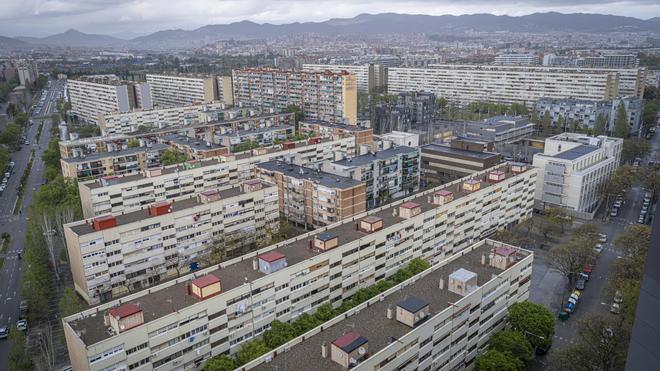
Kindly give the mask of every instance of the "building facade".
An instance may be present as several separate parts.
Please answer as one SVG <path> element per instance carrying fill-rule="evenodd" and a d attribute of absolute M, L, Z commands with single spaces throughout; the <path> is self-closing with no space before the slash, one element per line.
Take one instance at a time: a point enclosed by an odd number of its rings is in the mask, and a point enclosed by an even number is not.
<path fill-rule="evenodd" d="M 594 100 L 612 99 L 617 96 L 628 96 L 643 97 L 645 74 L 645 68 L 613 69 L 599 69 L 556 67 L 461 65 L 434 65 L 429 68 L 390 68 L 388 72 L 388 91 L 395 94 L 403 92 L 416 91 L 431 92 L 450 101 L 466 104 L 477 101 L 502 103 L 506 104 L 522 103 L 532 107 L 540 97 L 561 98 L 571 97 Z"/>
<path fill-rule="evenodd" d="M 329 226 L 322 231 L 313 231 L 286 241 L 136 293 L 121 300 L 115 300 L 62 319 L 71 366 L 81 371 L 120 367 L 166 370 L 201 367 L 205 360 L 216 355 L 236 352 L 242 344 L 267 330 L 273 320 L 290 321 L 305 313 L 312 313 L 321 305 L 329 302 L 336 308 L 358 291 L 394 274 L 414 258 L 421 258 L 434 264 L 466 251 L 471 245 L 496 231 L 531 217 L 537 169 L 530 168 L 514 173 L 509 165 L 503 164 L 499 168 L 475 174 L 470 178 L 425 191 L 368 213 L 362 213 L 349 220 Z M 262 272 L 260 260 L 271 261 L 281 256 L 262 256 L 272 252 L 280 253 L 286 260 L 286 267 L 273 272 Z M 486 181 L 490 172 L 499 170 L 504 174 L 496 181 Z M 137 318 L 124 326 L 113 325 L 113 321 L 126 319 L 133 315 Z M 193 294 L 211 285 L 217 287 L 199 295 Z M 488 292 L 497 285 L 482 283 Z M 463 185 L 468 180 L 472 185 L 469 192 Z M 523 279 L 528 275 L 528 269 L 521 270 Z M 521 294 L 528 288 L 523 281 Z M 490 307 L 483 307 L 488 317 Z"/>
<path fill-rule="evenodd" d="M 62 173 L 64 177 L 82 180 L 107 176 L 120 176 L 137 174 L 151 168 L 161 166 L 160 157 L 163 151 L 171 147 L 164 144 L 156 144 L 146 147 L 130 148 L 113 152 L 104 152 L 82 157 L 60 158 Z"/>
<path fill-rule="evenodd" d="M 150 204 L 147 208 L 117 215 L 105 215 L 64 225 L 64 233 L 76 291 L 90 304 L 104 302 L 120 295 L 151 286 L 163 280 L 194 269 L 210 251 L 212 243 L 225 244 L 227 257 L 235 254 L 233 250 L 266 237 L 266 229 L 279 230 L 277 187 L 256 179 L 226 190 L 208 190 L 186 199 L 173 202 L 163 201 Z"/>
<path fill-rule="evenodd" d="M 324 172 L 351 178 L 366 184 L 366 208 L 370 209 L 381 205 L 393 199 L 409 195 L 418 191 L 420 184 L 420 149 L 402 146 L 387 149 L 338 161 L 324 163 L 322 168 Z"/>
<path fill-rule="evenodd" d="M 352 136 L 355 140 L 357 154 L 362 154 L 372 148 L 374 139 L 373 136 L 373 129 L 369 127 L 364 126 L 359 123 L 355 125 L 336 124 L 324 121 L 312 120 L 307 120 L 299 122 L 299 133 L 306 135 L 312 135 L 336 139 L 348 136 Z"/>
<path fill-rule="evenodd" d="M 469 149 L 460 148 L 459 141 L 452 141 L 450 145 L 438 144 L 429 144 L 421 147 L 421 171 L 422 179 L 429 183 L 441 184 L 456 180 L 469 175 L 497 165 L 501 160 L 501 154 L 487 151 L 483 147 L 477 150 L 473 148 Z"/>
<path fill-rule="evenodd" d="M 623 139 L 603 136 L 593 137 L 572 133 L 565 133 L 546 139 L 544 152 L 534 155 L 532 164 L 540 170 L 535 193 L 536 207 L 542 210 L 548 207 L 561 207 L 572 213 L 593 213 L 599 205 L 603 187 L 620 163 L 623 144 Z"/>
<path fill-rule="evenodd" d="M 334 73 L 341 73 L 344 71 L 356 76 L 357 82 L 357 90 L 364 92 L 370 92 L 384 87 L 385 80 L 385 68 L 379 65 L 375 65 L 370 63 L 370 64 L 357 65 L 339 64 L 303 64 L 302 69 L 303 71 L 316 72 L 321 72 L 330 71 Z"/>
<path fill-rule="evenodd" d="M 306 118 L 312 120 L 320 120 L 339 123 L 357 124 L 357 77 L 347 72 L 334 73 L 329 71 L 323 72 L 313 72 L 258 68 L 246 68 L 238 70 L 233 70 L 234 103 L 262 109 L 273 109 L 278 112 L 282 112 L 292 105 L 298 106 Z"/>
<path fill-rule="evenodd" d="M 355 139 L 351 137 L 335 140 L 328 140 L 310 144 L 306 141 L 294 143 L 292 147 L 287 149 L 277 148 L 252 150 L 242 154 L 231 154 L 211 159 L 191 161 L 178 165 L 167 166 L 124 177 L 102 178 L 79 183 L 79 188 L 83 214 L 87 218 L 110 213 L 114 214 L 133 211 L 159 201 L 175 201 L 205 190 L 217 189 L 236 184 L 253 177 L 255 166 L 260 163 L 275 160 L 281 160 L 296 164 L 308 166 L 318 165 L 327 160 L 336 160 L 337 154 L 355 153 Z"/>
<path fill-rule="evenodd" d="M 256 177 L 277 185 L 280 203 L 280 215 L 286 220 L 306 228 L 318 228 L 335 223 L 352 216 L 366 211 L 366 189 L 365 182 L 300 166 L 294 165 L 277 160 L 256 164 Z"/>
<path fill-rule="evenodd" d="M 188 105 L 206 103 L 210 103 L 218 100 L 218 83 L 215 76 L 174 75 L 165 75 L 147 74 L 146 79 L 151 89 L 151 99 L 155 107 L 160 108 L 167 108 Z"/>
<path fill-rule="evenodd" d="M 495 56 L 494 65 L 519 65 L 534 66 L 539 65 L 540 60 L 538 55 L 534 54 L 510 53 L 505 54 L 499 54 Z"/>

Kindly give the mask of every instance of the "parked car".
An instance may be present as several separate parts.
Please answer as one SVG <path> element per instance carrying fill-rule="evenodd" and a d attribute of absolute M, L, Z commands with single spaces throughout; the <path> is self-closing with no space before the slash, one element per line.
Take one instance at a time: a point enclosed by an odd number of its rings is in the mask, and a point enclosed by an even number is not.
<path fill-rule="evenodd" d="M 611 211 L 610 216 L 612 217 L 616 217 L 618 214 L 618 208 L 613 208 Z"/>
<path fill-rule="evenodd" d="M 614 314 L 620 314 L 621 310 L 620 309 L 620 305 L 617 303 L 612 303 L 610 307 L 610 312 Z"/>
<path fill-rule="evenodd" d="M 614 302 L 619 304 L 623 302 L 623 298 L 622 294 L 618 289 L 615 293 L 614 298 Z"/>
<path fill-rule="evenodd" d="M 10 331 L 8 326 L 0 326 L 0 339 L 3 339 L 8 337 Z"/>
<path fill-rule="evenodd" d="M 27 320 L 22 319 L 22 320 L 17 321 L 16 326 L 18 330 L 23 331 L 27 331 L 28 325 Z"/>
<path fill-rule="evenodd" d="M 601 244 L 596 244 L 595 248 L 594 248 L 596 252 L 600 254 L 601 253 L 603 249 L 603 245 Z"/>
<path fill-rule="evenodd" d="M 637 222 L 639 223 L 637 224 L 644 224 L 645 222 L 644 217 L 640 216 Z"/>
<path fill-rule="evenodd" d="M 585 289 L 586 284 L 586 280 L 583 279 L 583 278 L 579 278 L 575 286 L 576 289 L 581 291 Z"/>
<path fill-rule="evenodd" d="M 614 202 L 613 207 L 618 208 L 620 208 L 622 206 L 622 202 L 620 201 L 615 201 L 615 204 Z"/>
<path fill-rule="evenodd" d="M 599 242 L 602 243 L 606 243 L 607 241 L 607 235 L 605 234 L 599 234 Z"/>

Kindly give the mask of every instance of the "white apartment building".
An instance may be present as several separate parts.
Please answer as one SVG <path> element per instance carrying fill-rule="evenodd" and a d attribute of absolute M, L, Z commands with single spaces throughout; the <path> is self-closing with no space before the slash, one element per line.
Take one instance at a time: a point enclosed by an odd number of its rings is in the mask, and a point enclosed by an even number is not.
<path fill-rule="evenodd" d="M 529 296 L 533 258 L 533 252 L 491 240 L 482 240 L 469 247 L 460 255 L 453 255 L 423 272 L 315 328 L 243 366 L 247 370 L 297 370 L 313 363 L 320 370 L 342 369 L 349 361 L 347 354 L 355 361 L 348 367 L 352 370 L 445 370 L 470 369 L 476 357 L 487 352 L 489 337 L 505 328 L 508 307 L 514 303 L 525 301 Z"/>
<path fill-rule="evenodd" d="M 197 116 L 202 112 L 209 110 L 222 110 L 226 108 L 224 103 L 218 102 L 190 105 L 183 105 L 171 108 L 167 108 L 118 113 L 103 115 L 99 115 L 99 125 L 103 135 L 124 134 L 134 133 L 140 129 L 163 129 L 172 126 L 183 125 L 185 117 L 192 116 Z"/>
<path fill-rule="evenodd" d="M 537 170 L 504 165 L 409 197 L 375 210 L 242 256 L 116 300 L 62 319 L 72 368 L 82 371 L 117 368 L 167 370 L 178 368 L 200 368 L 206 359 L 224 353 L 235 353 L 244 342 L 268 330 L 273 320 L 290 321 L 305 313 L 312 313 L 321 305 L 328 302 L 337 307 L 356 292 L 394 274 L 414 258 L 421 258 L 434 265 L 465 251 L 477 241 L 501 228 L 515 224 L 531 216 Z M 503 289 L 485 281 L 490 274 L 483 274 L 480 284 L 489 289 Z M 520 271 L 523 278 L 529 274 L 526 267 Z"/>
<path fill-rule="evenodd" d="M 380 65 L 368 64 L 359 65 L 337 64 L 302 64 L 302 71 L 321 72 L 330 71 L 334 73 L 339 73 L 345 71 L 357 77 L 357 90 L 364 92 L 369 92 L 384 86 L 385 82 L 384 68 Z"/>
<path fill-rule="evenodd" d="M 577 215 L 593 213 L 597 208 L 601 197 L 602 188 L 620 163 L 623 144 L 623 139 L 603 136 L 593 137 L 572 133 L 564 133 L 546 139 L 544 151 L 533 156 L 533 165 L 539 169 L 539 175 L 536 185 L 535 199 L 537 208 L 542 209 L 549 207 L 562 207 Z"/>
<path fill-rule="evenodd" d="M 90 304 L 105 302 L 120 295 L 154 285 L 162 280 L 188 272 L 203 264 L 200 260 L 208 253 L 211 245 L 217 242 L 227 245 L 227 256 L 235 255 L 233 250 L 266 237 L 266 229 L 279 230 L 279 212 L 276 186 L 255 178 L 236 187 L 220 190 L 207 190 L 188 198 L 173 202 L 166 201 L 156 202 L 143 209 L 117 215 L 105 215 L 64 225 L 64 233 L 76 291 Z"/>
<path fill-rule="evenodd" d="M 464 104 L 476 101 L 494 102 L 507 104 L 522 103 L 531 106 L 541 97 L 558 98 L 569 97 L 594 100 L 612 99 L 618 95 L 642 97 L 644 88 L 645 68 L 619 69 L 598 69 L 530 66 L 458 65 L 433 65 L 428 68 L 389 68 L 388 73 L 388 93 L 393 94 L 412 91 L 427 91 L 449 100 Z"/>
<path fill-rule="evenodd" d="M 223 188 L 254 177 L 254 168 L 260 163 L 275 160 L 279 160 L 303 166 L 320 165 L 323 161 L 334 160 L 339 156 L 355 153 L 355 139 L 351 137 L 334 140 L 327 140 L 314 144 L 298 141 L 293 148 L 283 150 L 278 146 L 270 148 L 262 148 L 242 153 L 225 155 L 215 158 L 191 161 L 182 164 L 150 169 L 139 174 L 121 177 L 107 177 L 79 183 L 79 188 L 83 214 L 87 218 L 110 213 L 115 214 L 137 210 L 158 201 L 175 201 L 206 190 Z"/>
<path fill-rule="evenodd" d="M 170 75 L 165 75 L 147 74 L 146 79 L 151 89 L 151 99 L 155 107 L 160 108 L 164 108 L 203 103 L 209 103 L 218 100 L 218 84 L 215 76 Z"/>
<path fill-rule="evenodd" d="M 119 80 L 116 75 L 95 75 L 81 77 L 77 79 L 68 79 L 66 84 L 67 92 L 71 105 L 71 112 L 81 120 L 90 123 L 97 124 L 99 119 L 99 115 L 103 115 L 128 112 L 135 108 L 141 107 L 138 105 L 149 101 L 146 97 L 137 97 L 144 93 L 148 93 L 148 89 L 144 89 L 142 84 L 136 84 Z"/>
<path fill-rule="evenodd" d="M 499 54 L 495 56 L 494 63 L 496 65 L 523 65 L 532 66 L 539 65 L 540 60 L 538 55 L 529 53 L 507 53 L 505 54 Z"/>
<path fill-rule="evenodd" d="M 393 144 L 397 146 L 419 147 L 419 134 L 415 133 L 411 133 L 398 131 L 393 131 L 388 133 L 382 134 L 378 136 L 381 142 L 380 146 L 384 148 L 381 149 L 386 149 Z M 382 143 L 384 142 L 390 142 L 388 143 Z"/>

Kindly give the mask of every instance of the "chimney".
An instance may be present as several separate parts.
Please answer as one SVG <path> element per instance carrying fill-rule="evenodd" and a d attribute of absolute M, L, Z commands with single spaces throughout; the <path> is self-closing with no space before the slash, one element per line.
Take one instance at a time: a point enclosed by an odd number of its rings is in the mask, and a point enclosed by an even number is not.
<path fill-rule="evenodd" d="M 481 265 L 485 265 L 486 261 L 486 257 L 485 254 L 482 254 L 481 257 Z"/>
<path fill-rule="evenodd" d="M 440 278 L 439 283 L 439 289 L 442 290 L 444 289 L 444 279 L 442 278 Z"/>
<path fill-rule="evenodd" d="M 253 258 L 253 270 L 257 270 L 258 269 L 258 265 L 257 258 Z"/>
<path fill-rule="evenodd" d="M 393 317 L 393 310 L 391 306 L 392 305 L 388 306 L 387 311 L 387 317 L 388 319 L 392 319 Z"/>
<path fill-rule="evenodd" d="M 322 358 L 327 358 L 328 354 L 327 353 L 327 343 L 325 342 L 323 342 L 321 346 L 321 354 Z"/>

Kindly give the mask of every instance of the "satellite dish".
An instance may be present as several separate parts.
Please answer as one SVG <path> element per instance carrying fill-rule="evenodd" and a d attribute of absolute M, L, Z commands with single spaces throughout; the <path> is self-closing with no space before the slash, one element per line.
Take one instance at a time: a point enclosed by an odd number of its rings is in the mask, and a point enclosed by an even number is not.
<path fill-rule="evenodd" d="M 119 326 L 121 330 L 124 330 L 125 329 L 125 325 L 123 324 L 122 324 Z"/>
<path fill-rule="evenodd" d="M 357 364 L 357 360 L 353 358 L 350 358 L 349 361 L 350 364 Z"/>
<path fill-rule="evenodd" d="M 364 355 L 366 353 L 366 349 L 364 347 L 360 347 L 358 348 L 358 352 L 360 355 Z"/>

